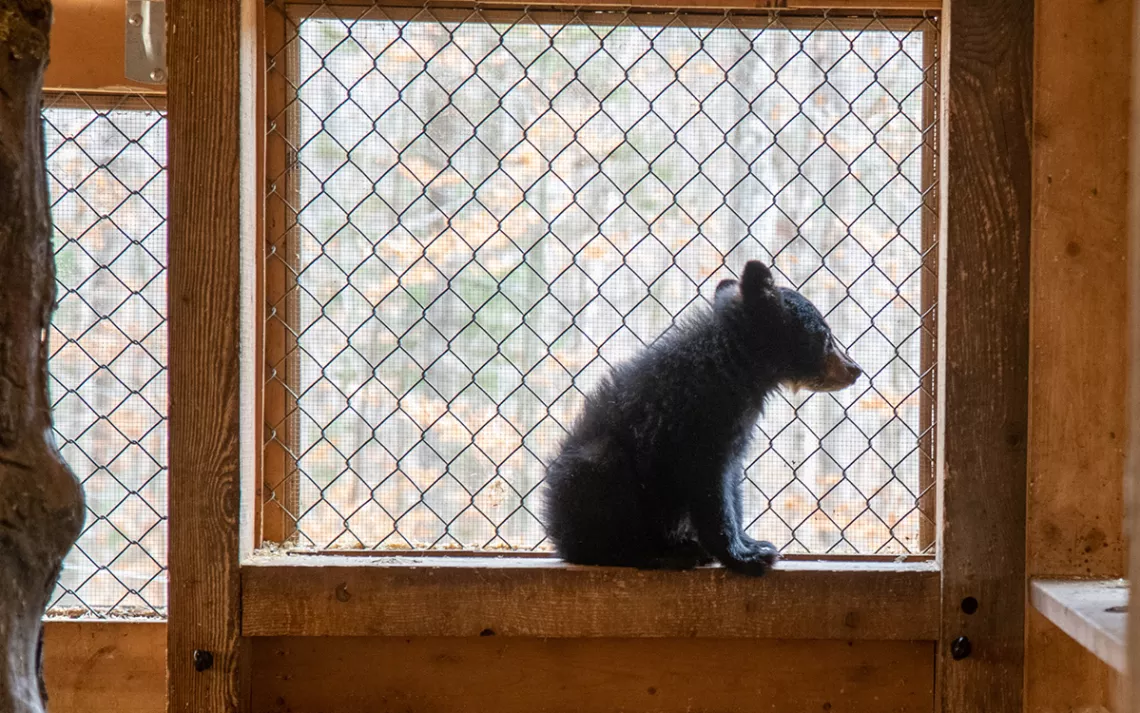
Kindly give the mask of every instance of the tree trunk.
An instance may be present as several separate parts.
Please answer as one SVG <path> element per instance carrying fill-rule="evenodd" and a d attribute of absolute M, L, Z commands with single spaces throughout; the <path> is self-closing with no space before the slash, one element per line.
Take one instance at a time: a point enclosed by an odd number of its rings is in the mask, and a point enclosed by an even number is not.
<path fill-rule="evenodd" d="M 49 0 L 0 0 L 0 657 L 0 713 L 40 713 L 46 706 L 39 661 L 43 616 L 65 555 L 79 535 L 85 513 L 81 487 L 54 447 L 47 391 L 47 335 L 55 298 L 55 287 L 41 118 L 43 72 L 47 62 L 51 7 Z"/>

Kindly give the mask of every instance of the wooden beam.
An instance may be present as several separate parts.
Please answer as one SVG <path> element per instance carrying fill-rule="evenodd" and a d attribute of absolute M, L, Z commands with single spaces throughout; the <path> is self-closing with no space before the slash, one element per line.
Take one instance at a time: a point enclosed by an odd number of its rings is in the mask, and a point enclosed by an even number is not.
<path fill-rule="evenodd" d="M 276 557 L 256 558 L 242 568 L 243 634 L 247 636 L 472 636 L 487 635 L 549 637 L 679 637 L 934 640 L 938 632 L 939 575 L 933 564 L 787 562 L 761 582 L 738 576 L 716 567 L 686 572 L 645 572 L 631 569 L 569 566 L 557 561 L 506 557 L 472 564 L 468 559 L 402 558 Z"/>
<path fill-rule="evenodd" d="M 110 711 L 129 711 L 133 713 L 164 713 L 166 709 L 166 623 L 159 621 L 69 621 L 51 620 L 44 624 L 44 668 L 51 713 L 106 713 Z"/>
<path fill-rule="evenodd" d="M 942 626 L 939 655 L 940 709 L 949 713 L 1021 713 L 1025 600 L 1025 517 L 1029 328 L 1030 128 L 1032 84 L 1033 0 L 953 0 L 944 11 L 942 92 L 946 114 L 941 154 L 941 323 L 938 387 L 941 490 Z M 969 653 L 963 643 L 951 646 L 961 636 L 969 640 Z M 962 604 L 972 597 L 978 607 Z"/>
<path fill-rule="evenodd" d="M 212 3 L 172 0 L 168 3 L 169 131 L 170 206 L 168 223 L 169 261 L 170 516 L 168 669 L 170 710 L 212 713 L 247 710 L 249 704 L 247 650 L 240 635 L 241 474 L 243 430 L 253 426 L 243 409 L 242 337 L 243 291 L 243 249 L 250 236 L 248 186 L 242 130 L 250 131 L 248 82 L 256 33 L 249 25 L 254 1 Z"/>
<path fill-rule="evenodd" d="M 308 637 L 254 639 L 254 708 L 260 711 L 335 711 L 339 713 L 402 713 L 406 711 L 526 713 L 545 711 L 552 713 L 685 713 L 693 711 L 731 711 L 735 713 L 930 713 L 933 684 L 933 642 L 807 641 L 680 639 L 609 639 L 431 638 Z"/>
<path fill-rule="evenodd" d="M 1050 0 L 1038 3 L 1033 147 L 1034 185 L 1032 256 L 1032 331 L 1027 559 L 1030 577 L 1119 577 L 1124 575 L 1123 504 L 1127 377 L 1127 143 L 1129 74 L 1129 0 Z M 1073 399 L 1073 392 L 1099 395 L 1094 399 Z"/>
<path fill-rule="evenodd" d="M 1131 0 L 1039 0 L 1035 7 L 1035 55 L 1033 117 L 1033 220 L 1031 246 L 1031 336 L 1026 573 L 1029 578 L 1118 578 L 1125 574 L 1123 483 L 1127 385 L 1127 267 L 1126 263 L 1127 147 Z M 1111 668 L 1071 641 L 1043 616 L 1031 611 L 1027 617 L 1025 709 L 1041 713 L 1063 713 L 1095 705 L 1111 707 L 1116 675 Z M 1073 393 L 1098 394 L 1097 398 L 1073 398 Z"/>
<path fill-rule="evenodd" d="M 1129 300 L 1129 348 L 1128 368 L 1129 390 L 1128 404 L 1129 441 L 1125 477 L 1126 494 L 1130 516 L 1127 523 L 1127 534 L 1129 545 L 1128 575 L 1131 583 L 1140 581 L 1140 477 L 1140 179 L 1140 110 L 1140 0 L 1134 0 L 1131 28 L 1132 34 L 1131 112 L 1129 130 L 1129 166 L 1131 179 L 1128 190 L 1128 258 Z M 1124 699 L 1121 710 L 1135 713 L 1140 710 L 1140 607 L 1132 607 L 1129 612 L 1127 630 L 1127 645 L 1129 653 L 1127 664 L 1128 681 L 1123 690 Z"/>

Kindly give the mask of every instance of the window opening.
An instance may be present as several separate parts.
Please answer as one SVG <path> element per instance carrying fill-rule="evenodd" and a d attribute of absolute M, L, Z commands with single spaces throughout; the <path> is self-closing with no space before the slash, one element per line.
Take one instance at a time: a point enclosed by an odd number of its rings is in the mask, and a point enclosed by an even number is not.
<path fill-rule="evenodd" d="M 167 132 L 164 102 L 159 97 L 84 95 L 68 92 L 46 92 L 42 111 L 56 264 L 57 305 L 49 335 L 49 390 L 57 447 L 83 484 L 88 512 L 80 539 L 65 559 L 48 616 L 160 616 L 165 614 L 167 548 L 166 533 L 167 491 L 166 178 Z"/>
<path fill-rule="evenodd" d="M 757 257 L 815 302 L 869 377 L 836 394 L 782 394 L 771 401 L 759 425 L 744 485 L 747 531 L 792 553 L 887 555 L 933 553 L 935 376 L 937 16 L 840 17 L 832 14 L 561 11 L 284 5 L 278 1 L 267 11 L 267 147 L 263 540 L 311 549 L 546 551 L 540 506 L 544 466 L 596 380 L 710 298 L 716 283 Z"/>

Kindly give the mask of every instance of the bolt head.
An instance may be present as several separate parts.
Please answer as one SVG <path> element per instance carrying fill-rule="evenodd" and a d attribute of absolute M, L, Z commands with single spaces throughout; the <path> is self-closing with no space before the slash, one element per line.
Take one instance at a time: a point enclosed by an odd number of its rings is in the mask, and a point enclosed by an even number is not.
<path fill-rule="evenodd" d="M 212 667 L 214 659 L 213 655 L 210 651 L 202 650 L 194 650 L 192 656 L 193 665 L 196 671 L 201 672 L 205 671 Z"/>
<path fill-rule="evenodd" d="M 967 658 L 972 653 L 972 644 L 968 637 L 961 636 L 951 641 L 950 650 L 952 658 L 957 661 Z"/>

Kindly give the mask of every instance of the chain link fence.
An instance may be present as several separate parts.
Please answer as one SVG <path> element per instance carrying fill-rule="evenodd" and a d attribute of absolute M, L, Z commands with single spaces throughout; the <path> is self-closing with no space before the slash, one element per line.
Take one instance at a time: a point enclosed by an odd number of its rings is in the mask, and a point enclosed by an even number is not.
<path fill-rule="evenodd" d="M 275 2 L 268 7 L 265 459 L 264 540 L 305 548 L 548 550 L 540 515 L 544 468 L 597 380 L 692 310 L 705 308 L 716 284 L 755 257 L 773 265 L 780 280 L 803 291 L 827 315 L 837 337 L 868 374 L 853 388 L 833 394 L 784 393 L 773 399 L 762 418 L 744 483 L 748 532 L 794 553 L 895 555 L 932 552 L 936 237 L 937 17 L 722 13 L 716 14 L 304 6 Z"/>
<path fill-rule="evenodd" d="M 47 93 L 42 113 L 53 226 L 58 305 L 50 332 L 49 388 L 57 446 L 84 486 L 88 510 L 83 532 L 66 560 L 48 612 L 54 616 L 161 616 L 166 608 L 167 476 L 166 189 L 167 128 L 162 100 L 138 96 L 93 96 L 70 93 Z"/>

